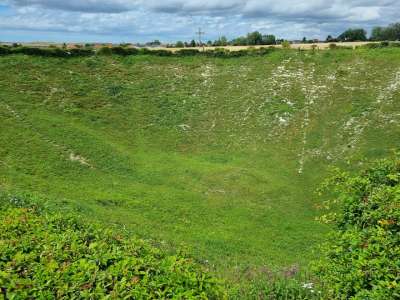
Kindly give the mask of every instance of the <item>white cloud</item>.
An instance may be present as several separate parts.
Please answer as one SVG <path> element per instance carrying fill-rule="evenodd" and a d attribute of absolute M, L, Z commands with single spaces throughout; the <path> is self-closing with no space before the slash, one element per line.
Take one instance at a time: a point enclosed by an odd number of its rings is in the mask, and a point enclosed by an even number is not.
<path fill-rule="evenodd" d="M 232 37 L 254 30 L 272 33 L 285 38 L 299 38 L 303 36 L 324 38 L 328 34 L 337 34 L 348 27 L 363 27 L 368 29 L 376 25 L 385 25 L 399 20 L 400 1 L 392 0 L 274 0 L 127 0 L 0 0 L 0 4 L 6 5 L 9 9 L 7 13 L 0 16 L 0 33 L 7 31 L 8 37 L 12 31 L 30 32 L 24 36 L 31 34 L 32 39 L 46 39 L 50 32 L 64 33 L 58 39 L 68 39 L 72 33 L 75 41 L 81 33 L 82 39 L 92 35 L 94 39 L 117 41 L 125 40 L 142 41 L 157 38 L 164 40 L 191 39 L 199 26 L 206 31 L 208 39 L 213 39 L 223 34 Z"/>
<path fill-rule="evenodd" d="M 136 1 L 122 0 L 114 0 L 110 1 L 104 0 L 69 0 L 65 1 L 61 0 L 9 0 L 5 3 L 18 7 L 40 7 L 44 8 L 61 10 L 70 11 L 85 12 L 98 13 L 117 13 L 132 10 L 136 5 Z"/>

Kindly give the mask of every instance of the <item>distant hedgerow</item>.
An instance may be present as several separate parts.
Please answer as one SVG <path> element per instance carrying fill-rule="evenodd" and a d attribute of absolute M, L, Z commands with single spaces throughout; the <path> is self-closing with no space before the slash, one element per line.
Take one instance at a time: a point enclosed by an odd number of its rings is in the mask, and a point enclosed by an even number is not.
<path fill-rule="evenodd" d="M 226 58 L 246 56 L 264 56 L 277 49 L 269 48 L 252 48 L 233 51 L 223 48 L 218 48 L 204 51 L 200 51 L 197 49 L 184 49 L 174 52 L 169 50 L 161 49 L 136 48 L 130 47 L 123 47 L 119 46 L 115 47 L 102 47 L 96 51 L 91 48 L 78 48 L 66 49 L 66 46 L 62 48 L 52 47 L 47 48 L 29 47 L 22 46 L 14 47 L 0 46 L 0 55 L 22 54 L 34 56 L 53 57 L 84 57 L 97 55 L 104 56 L 118 55 L 120 56 L 147 55 L 169 57 L 180 57 L 200 55 L 205 56 Z"/>

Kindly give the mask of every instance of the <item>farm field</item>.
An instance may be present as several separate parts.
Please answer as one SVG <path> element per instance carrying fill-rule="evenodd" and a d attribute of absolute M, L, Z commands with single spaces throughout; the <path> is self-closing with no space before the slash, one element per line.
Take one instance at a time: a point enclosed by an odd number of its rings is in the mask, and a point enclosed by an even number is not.
<path fill-rule="evenodd" d="M 369 44 L 380 43 L 378 42 L 368 41 L 366 42 L 347 42 L 325 43 L 321 42 L 317 43 L 292 43 L 291 46 L 292 49 L 308 50 L 314 49 L 313 48 L 321 50 L 328 50 L 331 44 L 335 44 L 339 47 L 354 48 L 365 45 Z M 280 45 L 262 45 L 260 46 L 219 46 L 221 47 L 208 46 L 204 48 L 202 47 L 180 48 L 155 47 L 153 48 L 151 47 L 147 49 L 154 50 L 168 50 L 174 52 L 179 51 L 183 49 L 196 49 L 200 51 L 205 50 L 225 49 L 231 51 L 239 51 L 249 49 L 256 49 L 269 48 L 271 47 L 279 49 L 283 47 Z M 36 42 L 29 43 L 21 43 L 21 45 L 28 47 L 47 48 L 51 46 L 62 47 L 63 44 L 54 43 Z M 67 48 L 76 48 L 76 44 L 84 48 L 85 44 L 79 43 L 70 43 L 66 44 Z M 102 44 L 98 44 L 94 43 L 94 48 L 99 48 L 105 46 Z M 12 46 L 14 43 L 1 43 L 0 41 L 0 45 L 5 45 Z M 104 44 L 107 46 L 112 46 L 112 44 Z"/>
<path fill-rule="evenodd" d="M 399 146 L 400 138 L 400 48 L 314 51 L 277 50 L 265 56 L 231 58 L 130 56 L 126 57 L 50 58 L 16 55 L 0 57 L 0 190 L 11 193 L 27 193 L 56 204 L 61 210 L 63 206 L 74 206 L 84 218 L 110 224 L 116 224 L 133 235 L 153 240 L 159 246 L 173 249 L 183 248 L 221 277 L 236 281 L 247 276 L 249 270 L 303 268 L 318 254 L 312 251 L 330 229 L 315 220 L 321 200 L 315 191 L 332 166 L 355 169 L 365 161 L 386 156 Z"/>
<path fill-rule="evenodd" d="M 347 42 L 325 43 L 321 42 L 317 43 L 294 43 L 290 44 L 291 49 L 306 50 L 310 50 L 314 48 L 320 50 L 328 50 L 331 44 L 334 44 L 339 47 L 356 48 L 356 47 L 377 43 L 369 41 L 370 42 Z M 211 47 L 204 47 L 206 48 L 198 47 L 193 48 L 200 51 L 204 49 L 206 50 L 225 49 L 231 51 L 239 51 L 249 49 L 258 49 L 274 47 L 273 48 L 281 49 L 283 45 L 262 45 L 260 46 L 233 46 Z M 183 48 L 161 48 L 163 49 L 173 51 L 178 51 Z M 158 47 L 153 49 L 159 49 Z"/>

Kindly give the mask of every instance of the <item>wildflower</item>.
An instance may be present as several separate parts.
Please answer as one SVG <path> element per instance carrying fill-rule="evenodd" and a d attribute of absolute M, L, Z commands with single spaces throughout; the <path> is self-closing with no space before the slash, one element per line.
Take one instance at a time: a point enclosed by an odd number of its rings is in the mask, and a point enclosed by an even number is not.
<path fill-rule="evenodd" d="M 313 283 L 305 283 L 301 286 L 305 289 L 312 289 L 313 287 Z"/>

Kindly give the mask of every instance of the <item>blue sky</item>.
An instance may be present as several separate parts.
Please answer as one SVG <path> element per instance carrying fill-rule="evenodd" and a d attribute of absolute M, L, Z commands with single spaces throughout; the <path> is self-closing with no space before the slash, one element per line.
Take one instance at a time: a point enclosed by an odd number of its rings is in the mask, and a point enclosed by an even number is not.
<path fill-rule="evenodd" d="M 205 31 L 205 39 L 214 39 L 222 35 L 232 38 L 255 30 L 289 39 L 299 39 L 303 37 L 324 39 L 329 34 L 336 35 L 349 27 L 363 27 L 369 30 L 374 26 L 387 24 L 400 21 L 400 0 L 394 0 L 259 0 L 135 0 L 0 0 L 0 41 L 22 41 L 83 42 L 142 42 L 157 39 L 168 42 L 179 40 L 189 40 L 195 37 L 196 30 L 200 27 Z"/>

